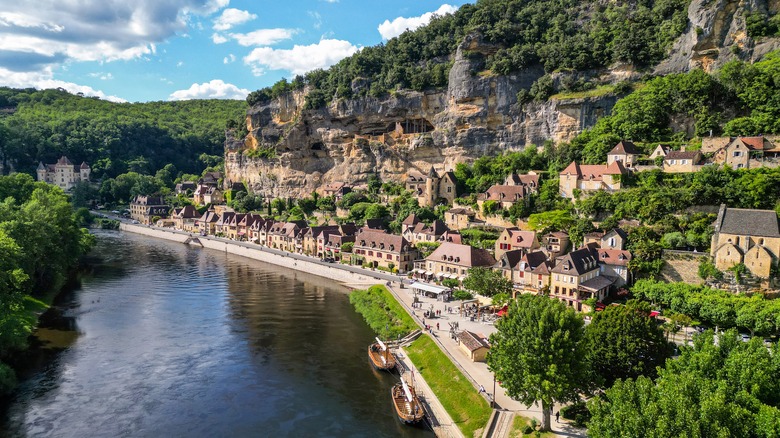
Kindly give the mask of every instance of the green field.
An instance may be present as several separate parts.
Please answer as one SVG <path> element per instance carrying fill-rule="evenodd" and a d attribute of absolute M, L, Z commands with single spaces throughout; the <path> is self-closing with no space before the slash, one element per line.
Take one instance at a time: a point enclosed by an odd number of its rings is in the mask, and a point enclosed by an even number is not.
<path fill-rule="evenodd" d="M 406 350 L 408 355 L 443 406 L 466 437 L 472 437 L 476 431 L 486 426 L 492 410 L 487 402 L 453 363 L 439 348 L 429 336 L 424 335 L 413 342 Z"/>
<path fill-rule="evenodd" d="M 373 330 L 377 334 L 386 339 L 394 339 L 404 336 L 419 328 L 411 317 L 388 290 L 383 285 L 375 285 L 366 290 L 355 290 L 349 296 L 350 302 Z"/>

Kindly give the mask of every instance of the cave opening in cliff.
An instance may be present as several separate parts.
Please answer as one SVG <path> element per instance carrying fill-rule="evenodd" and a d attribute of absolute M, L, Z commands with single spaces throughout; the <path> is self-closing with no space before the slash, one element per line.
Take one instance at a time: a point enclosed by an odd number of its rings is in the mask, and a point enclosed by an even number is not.
<path fill-rule="evenodd" d="M 430 132 L 434 130 L 434 126 L 425 118 L 420 118 L 416 119 L 407 119 L 402 121 L 389 123 L 385 131 L 389 133 L 394 132 L 399 132 L 403 134 L 418 134 Z"/>
<path fill-rule="evenodd" d="M 324 148 L 324 144 L 321 142 L 316 142 L 311 145 L 311 150 L 323 150 Z"/>

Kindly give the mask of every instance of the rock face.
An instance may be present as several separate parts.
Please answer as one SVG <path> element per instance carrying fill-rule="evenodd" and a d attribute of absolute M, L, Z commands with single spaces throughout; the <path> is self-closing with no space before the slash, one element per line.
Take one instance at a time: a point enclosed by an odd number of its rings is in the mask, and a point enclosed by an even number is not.
<path fill-rule="evenodd" d="M 423 92 L 398 91 L 384 98 L 366 97 L 334 101 L 326 109 L 304 110 L 305 89 L 250 109 L 247 115 L 248 136 L 244 139 L 229 139 L 226 143 L 226 181 L 245 181 L 253 190 L 269 197 L 305 196 L 326 183 L 343 182 L 355 185 L 363 184 L 369 175 L 376 174 L 383 180 L 403 181 L 409 172 L 427 173 L 432 165 L 439 171 L 452 169 L 457 163 L 470 161 L 481 156 L 542 144 L 546 141 L 560 142 L 569 140 L 610 112 L 617 99 L 614 95 L 574 99 L 552 99 L 542 103 L 518 104 L 517 92 L 528 88 L 545 72 L 540 68 L 531 68 L 509 76 L 490 75 L 482 71 L 481 55 L 493 53 L 498 48 L 483 42 L 478 35 L 470 35 L 458 47 L 449 76 L 448 88 Z M 777 38 L 756 43 L 746 36 L 744 15 L 745 5 L 734 0 L 693 0 L 689 10 L 689 27 L 674 45 L 669 57 L 655 69 L 658 74 L 681 72 L 700 67 L 710 70 L 738 56 L 742 59 L 757 59 L 779 45 Z M 630 67 L 618 66 L 610 70 L 583 74 L 613 82 L 638 76 Z M 780 0 L 744 0 L 751 2 L 750 9 L 776 13 Z M 258 158 L 251 152 L 258 149 L 275 150 L 272 158 Z M 736 44 L 741 50 L 729 49 Z"/>
<path fill-rule="evenodd" d="M 771 51 L 780 47 L 780 38 L 766 38 L 756 41 L 749 37 L 746 28 L 746 13 L 753 11 L 775 15 L 780 9 L 780 0 L 692 0 L 688 10 L 689 25 L 685 32 L 675 43 L 667 59 L 660 63 L 654 71 L 658 74 L 666 74 L 686 71 L 697 68 L 710 72 L 719 68 L 727 62 L 737 59 L 745 61 L 756 61 Z"/>

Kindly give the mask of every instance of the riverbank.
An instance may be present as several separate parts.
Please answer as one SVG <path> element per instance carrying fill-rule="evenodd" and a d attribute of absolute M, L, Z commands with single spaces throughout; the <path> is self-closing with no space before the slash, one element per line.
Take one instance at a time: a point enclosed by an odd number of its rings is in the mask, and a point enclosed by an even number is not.
<path fill-rule="evenodd" d="M 119 226 L 119 230 L 201 247 L 241 256 L 294 270 L 301 271 L 327 278 L 354 288 L 366 287 L 380 282 L 393 281 L 399 281 L 402 277 L 396 275 L 364 269 L 360 267 L 323 262 L 316 258 L 277 250 L 246 242 L 241 242 L 210 236 L 203 236 L 179 231 L 122 222 Z"/>

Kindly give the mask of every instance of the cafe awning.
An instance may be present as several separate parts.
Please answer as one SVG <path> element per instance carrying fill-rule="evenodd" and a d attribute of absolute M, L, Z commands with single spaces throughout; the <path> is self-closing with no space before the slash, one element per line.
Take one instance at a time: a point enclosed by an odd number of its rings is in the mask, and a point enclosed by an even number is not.
<path fill-rule="evenodd" d="M 451 290 L 448 288 L 424 283 L 416 282 L 410 287 L 414 290 L 418 290 L 423 292 L 435 294 L 437 295 Z"/>

